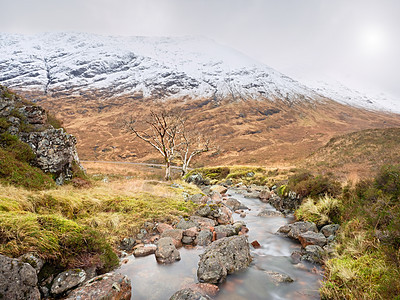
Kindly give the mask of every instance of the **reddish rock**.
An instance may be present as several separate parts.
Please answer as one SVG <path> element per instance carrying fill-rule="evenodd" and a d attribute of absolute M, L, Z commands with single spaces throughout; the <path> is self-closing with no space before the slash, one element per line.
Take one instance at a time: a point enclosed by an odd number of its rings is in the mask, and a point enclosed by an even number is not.
<path fill-rule="evenodd" d="M 196 237 L 198 233 L 198 231 L 197 227 L 191 227 L 193 228 L 186 229 L 183 233 L 184 236 L 192 237 Z"/>
<path fill-rule="evenodd" d="M 157 225 L 157 230 L 160 234 L 167 230 L 171 230 L 174 228 L 170 225 L 165 223 L 161 223 Z"/>
<path fill-rule="evenodd" d="M 216 296 L 219 291 L 219 290 L 218 286 L 213 284 L 207 283 L 198 283 L 194 284 L 191 284 L 186 287 L 189 288 L 204 295 L 205 294 L 211 296 Z"/>
<path fill-rule="evenodd" d="M 209 218 L 198 216 L 191 216 L 190 219 L 192 221 L 199 224 L 202 229 L 206 227 L 213 226 L 217 225 L 217 222 L 214 220 Z"/>
<path fill-rule="evenodd" d="M 76 289 L 70 294 L 66 300 L 74 300 L 78 299 L 83 300 L 130 300 L 131 298 L 131 283 L 128 277 L 124 275 L 116 273 L 108 273 L 95 277 L 88 281 L 80 288 Z"/>
<path fill-rule="evenodd" d="M 226 187 L 219 185 L 213 185 L 213 187 L 212 185 L 210 189 L 212 193 L 213 192 L 218 192 L 220 194 L 224 194 L 226 193 L 228 189 Z M 221 198 L 222 200 L 222 197 Z"/>
<path fill-rule="evenodd" d="M 136 257 L 142 257 L 150 255 L 155 253 L 157 246 L 155 245 L 145 245 L 147 246 L 143 246 L 135 248 L 133 254 Z"/>
<path fill-rule="evenodd" d="M 164 231 L 161 235 L 161 238 L 170 237 L 173 239 L 174 244 L 176 248 L 182 247 L 182 242 L 183 234 L 184 230 L 180 229 L 171 229 L 173 230 L 168 230 Z"/>
<path fill-rule="evenodd" d="M 251 245 L 256 249 L 261 248 L 261 246 L 257 240 L 253 240 L 255 241 L 251 242 Z"/>
<path fill-rule="evenodd" d="M 224 206 L 221 206 L 220 208 L 221 214 L 218 218 L 217 220 L 219 224 L 226 225 L 224 224 L 229 224 L 233 223 L 232 212 L 230 209 Z"/>
<path fill-rule="evenodd" d="M 154 243 L 161 237 L 159 235 L 155 235 L 153 236 L 149 239 L 150 243 Z"/>

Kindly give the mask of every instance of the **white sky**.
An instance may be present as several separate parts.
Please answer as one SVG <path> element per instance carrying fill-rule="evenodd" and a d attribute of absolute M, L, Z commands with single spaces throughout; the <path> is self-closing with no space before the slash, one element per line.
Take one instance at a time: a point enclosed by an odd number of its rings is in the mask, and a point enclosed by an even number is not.
<path fill-rule="evenodd" d="M 318 78 L 328 76 L 344 83 L 352 87 L 383 92 L 400 98 L 400 0 L 207 0 L 0 0 L 0 32 L 17 33 L 37 33 L 51 31 L 68 31 L 89 32 L 108 35 L 178 36 L 185 35 L 202 35 L 213 39 L 220 43 L 231 46 L 252 57 L 282 72 L 295 77 Z"/>

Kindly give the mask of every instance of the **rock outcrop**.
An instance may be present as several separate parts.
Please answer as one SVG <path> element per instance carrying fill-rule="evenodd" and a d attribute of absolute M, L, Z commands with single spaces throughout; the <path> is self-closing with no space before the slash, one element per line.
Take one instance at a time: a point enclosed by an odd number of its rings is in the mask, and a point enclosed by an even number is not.
<path fill-rule="evenodd" d="M 57 184 L 63 184 L 66 179 L 72 178 L 72 166 L 73 162 L 79 163 L 78 155 L 75 146 L 77 141 L 75 137 L 64 132 L 63 128 L 57 129 L 52 128 L 40 132 L 20 133 L 20 139 L 31 147 L 36 156 L 34 163 L 37 166 L 45 172 L 55 174 Z"/>
<path fill-rule="evenodd" d="M 40 299 L 40 294 L 39 290 L 37 286 L 38 280 L 37 276 L 36 271 L 30 264 L 22 262 L 16 259 L 10 258 L 4 255 L 0 255 L 0 299 L 10 299 L 21 300 L 28 299 L 33 300 Z"/>
<path fill-rule="evenodd" d="M 65 180 L 71 179 L 74 162 L 78 168 L 81 168 L 75 145 L 77 141 L 74 136 L 68 134 L 61 128 L 55 128 L 49 123 L 47 112 L 41 107 L 33 103 L 30 103 L 18 96 L 9 92 L 7 88 L 0 86 L 0 117 L 6 121 L 7 126 L 0 128 L 0 133 L 6 132 L 17 137 L 23 142 L 27 143 L 31 148 L 35 155 L 35 159 L 31 163 L 46 172 L 54 175 L 56 179 L 56 184 L 63 184 Z"/>

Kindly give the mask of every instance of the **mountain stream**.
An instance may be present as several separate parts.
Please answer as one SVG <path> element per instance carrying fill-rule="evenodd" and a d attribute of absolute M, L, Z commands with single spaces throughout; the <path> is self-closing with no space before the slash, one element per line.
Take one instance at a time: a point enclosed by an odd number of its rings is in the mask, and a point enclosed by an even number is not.
<path fill-rule="evenodd" d="M 319 291 L 321 276 L 321 271 L 319 267 L 305 262 L 295 265 L 291 261 L 290 254 L 296 250 L 300 250 L 300 244 L 289 239 L 275 234 L 279 227 L 291 221 L 291 218 L 277 217 L 261 217 L 256 215 L 264 209 L 275 210 L 271 205 L 263 203 L 258 199 L 248 199 L 230 189 L 228 193 L 250 209 L 244 219 L 240 218 L 238 214 L 234 214 L 233 219 L 245 221 L 249 230 L 248 235 L 249 242 L 256 240 L 261 244 L 261 248 L 255 249 L 250 245 L 253 261 L 247 269 L 227 276 L 227 280 L 219 285 L 220 291 L 213 299 L 222 300 L 295 299 L 320 299 Z M 200 254 L 204 252 L 204 247 L 199 246 L 192 249 L 179 248 L 181 260 L 170 265 L 161 265 L 156 262 L 154 255 L 136 258 L 132 255 L 128 257 L 128 262 L 120 267 L 117 271 L 128 276 L 132 283 L 132 300 L 167 300 L 177 291 L 188 285 L 198 282 L 196 273 Z M 290 283 L 288 282 L 277 283 L 268 275 L 271 271 L 289 275 L 294 281 Z"/>

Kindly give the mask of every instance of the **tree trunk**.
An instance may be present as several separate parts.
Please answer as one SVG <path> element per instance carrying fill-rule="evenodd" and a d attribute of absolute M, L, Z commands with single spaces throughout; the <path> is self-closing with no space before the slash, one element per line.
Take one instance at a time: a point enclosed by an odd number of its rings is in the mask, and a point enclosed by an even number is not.
<path fill-rule="evenodd" d="M 169 160 L 167 160 L 166 163 L 166 169 L 165 180 L 171 180 L 171 166 Z"/>
<path fill-rule="evenodd" d="M 187 173 L 187 171 L 188 167 L 187 162 L 183 162 L 182 167 L 182 176 L 186 175 Z"/>

